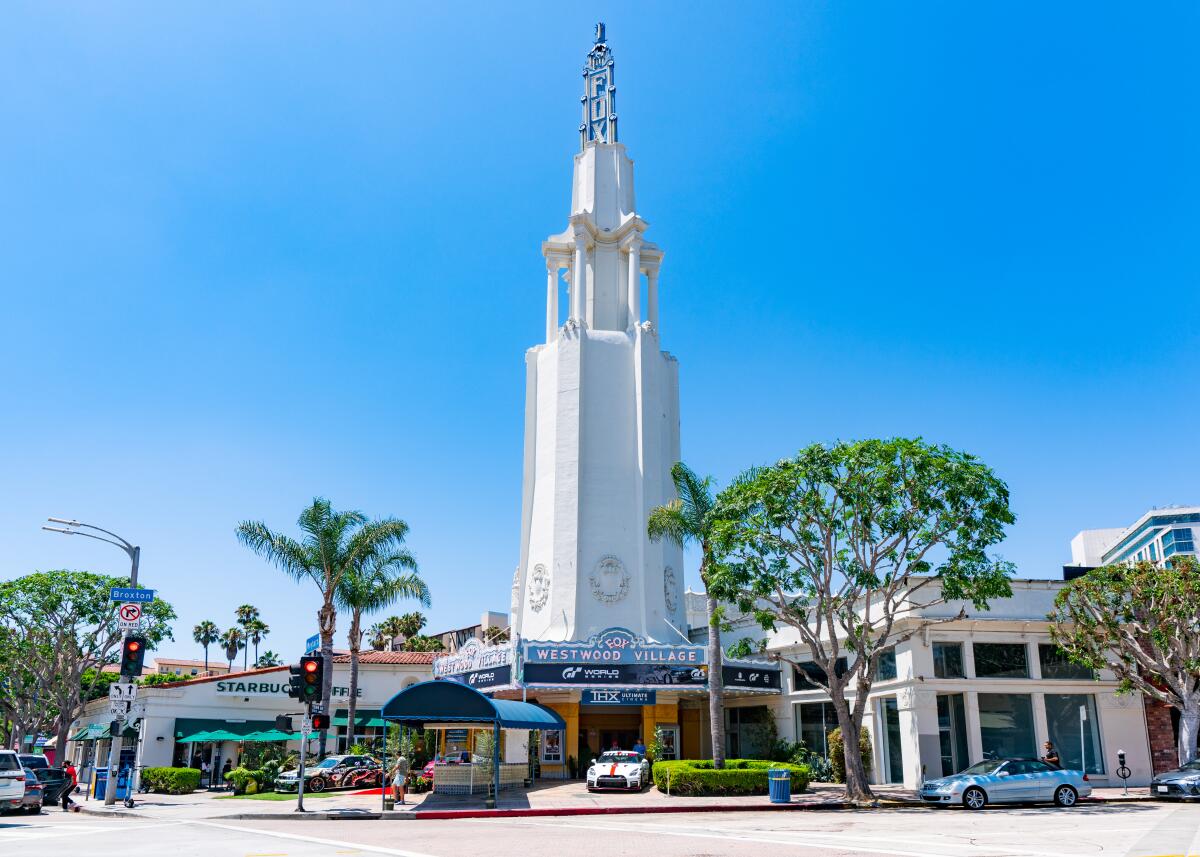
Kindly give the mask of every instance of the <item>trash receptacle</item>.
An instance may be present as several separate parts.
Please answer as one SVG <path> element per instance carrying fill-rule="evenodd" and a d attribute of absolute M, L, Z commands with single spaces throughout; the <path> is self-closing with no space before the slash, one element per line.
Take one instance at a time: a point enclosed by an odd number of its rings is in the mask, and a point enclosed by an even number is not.
<path fill-rule="evenodd" d="M 789 803 L 791 790 L 791 772 L 785 769 L 768 769 L 769 797 L 771 803 Z"/>

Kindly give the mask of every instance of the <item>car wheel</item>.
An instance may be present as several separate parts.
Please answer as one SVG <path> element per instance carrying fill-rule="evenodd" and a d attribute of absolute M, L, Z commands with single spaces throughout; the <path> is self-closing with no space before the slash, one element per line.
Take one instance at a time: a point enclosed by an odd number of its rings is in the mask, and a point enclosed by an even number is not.
<path fill-rule="evenodd" d="M 962 803 L 965 808 L 972 810 L 981 810 L 987 805 L 987 798 L 986 794 L 981 788 L 972 786 L 965 791 L 962 798 Z"/>
<path fill-rule="evenodd" d="M 309 783 L 309 790 L 315 793 L 323 792 L 326 787 L 325 780 L 321 777 L 314 777 Z"/>
<path fill-rule="evenodd" d="M 1076 805 L 1078 800 L 1078 793 L 1071 785 L 1061 785 L 1055 790 L 1054 797 L 1054 803 L 1060 807 L 1070 807 Z"/>

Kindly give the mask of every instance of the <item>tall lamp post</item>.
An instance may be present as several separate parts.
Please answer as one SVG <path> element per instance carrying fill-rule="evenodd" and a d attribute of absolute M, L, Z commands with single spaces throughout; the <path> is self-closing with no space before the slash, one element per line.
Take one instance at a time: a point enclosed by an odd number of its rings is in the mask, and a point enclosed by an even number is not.
<path fill-rule="evenodd" d="M 63 527 L 43 526 L 41 529 L 68 535 L 82 535 L 114 545 L 126 552 L 131 561 L 130 586 L 135 589 L 138 584 L 138 571 L 140 555 L 140 547 L 136 546 L 114 533 L 96 526 L 76 521 L 50 517 L 49 522 L 66 525 Z M 121 720 L 122 728 L 117 735 L 111 737 L 107 779 L 104 802 L 107 807 L 116 803 L 116 769 L 119 764 L 123 738 L 124 720 Z M 109 538 L 83 531 L 84 529 L 97 531 L 113 538 Z M 122 636 L 122 642 L 129 633 L 125 632 Z"/>

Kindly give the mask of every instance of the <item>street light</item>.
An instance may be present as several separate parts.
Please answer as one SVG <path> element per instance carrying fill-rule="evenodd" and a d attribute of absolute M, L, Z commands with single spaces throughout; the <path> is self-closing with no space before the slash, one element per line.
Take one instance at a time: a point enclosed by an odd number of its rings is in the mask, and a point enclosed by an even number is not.
<path fill-rule="evenodd" d="M 66 527 L 52 527 L 43 525 L 43 530 L 69 535 L 81 535 L 111 544 L 121 549 L 129 556 L 131 561 L 130 586 L 135 589 L 138 584 L 138 572 L 140 556 L 140 547 L 132 544 L 116 534 L 102 528 L 75 520 L 50 517 L 48 522 L 66 525 Z M 116 786 L 115 773 L 120 760 L 120 754 L 124 736 L 120 732 L 111 738 L 107 781 L 104 801 L 106 806 L 114 805 L 116 801 Z M 126 800 L 130 805 L 136 770 L 136 763 L 134 776 L 127 785 L 130 790 L 130 798 Z M 88 532 L 83 532 L 81 528 L 94 530 L 112 537 L 111 539 Z M 128 632 L 122 635 L 122 645 Z M 124 720 L 121 720 L 123 732 Z"/>

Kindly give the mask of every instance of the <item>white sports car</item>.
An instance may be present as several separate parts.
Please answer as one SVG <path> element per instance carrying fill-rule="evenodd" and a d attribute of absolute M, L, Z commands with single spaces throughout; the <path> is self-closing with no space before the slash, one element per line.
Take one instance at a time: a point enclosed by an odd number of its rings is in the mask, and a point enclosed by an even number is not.
<path fill-rule="evenodd" d="M 651 782 L 650 763 L 642 754 L 630 751 L 608 751 L 593 761 L 587 772 L 587 787 L 589 791 L 608 789 L 640 790 Z"/>

